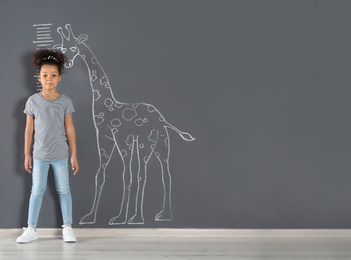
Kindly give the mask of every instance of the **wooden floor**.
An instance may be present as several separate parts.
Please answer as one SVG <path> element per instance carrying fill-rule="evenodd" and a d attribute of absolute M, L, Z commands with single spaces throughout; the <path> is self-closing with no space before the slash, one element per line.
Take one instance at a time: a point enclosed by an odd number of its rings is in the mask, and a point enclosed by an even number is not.
<path fill-rule="evenodd" d="M 91 259 L 150 259 L 154 260 L 165 259 L 230 259 L 234 260 L 283 259 L 323 260 L 346 259 L 351 259 L 351 237 L 239 237 L 227 236 L 223 237 L 217 236 L 195 236 L 189 235 L 183 236 L 177 235 L 157 236 L 153 235 L 113 236 L 88 237 L 88 236 L 78 237 L 78 243 L 65 243 L 58 237 L 42 237 L 38 240 L 27 244 L 19 244 L 15 242 L 16 237 L 13 233 L 8 236 L 0 235 L 0 259 L 29 259 L 38 260 L 61 259 L 67 260 L 72 259 L 76 260 Z"/>

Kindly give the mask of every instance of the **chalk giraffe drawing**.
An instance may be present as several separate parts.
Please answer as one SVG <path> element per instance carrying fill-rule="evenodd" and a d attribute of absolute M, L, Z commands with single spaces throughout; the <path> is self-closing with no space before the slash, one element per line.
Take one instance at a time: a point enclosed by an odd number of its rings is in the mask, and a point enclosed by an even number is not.
<path fill-rule="evenodd" d="M 109 225 L 122 224 L 144 224 L 143 207 L 145 186 L 147 178 L 147 165 L 151 156 L 155 155 L 160 164 L 163 188 L 163 201 L 162 210 L 155 217 L 155 221 L 172 221 L 171 196 L 171 176 L 169 167 L 170 141 L 168 129 L 171 129 L 178 133 L 183 140 L 188 141 L 196 140 L 189 133 L 183 132 L 167 122 L 160 112 L 152 105 L 144 103 L 121 103 L 115 99 L 108 79 L 103 69 L 94 54 L 86 43 L 88 36 L 84 34 L 75 37 L 70 24 L 66 24 L 67 35 L 60 26 L 57 30 L 62 39 L 62 43 L 54 46 L 54 48 L 59 48 L 66 54 L 68 59 L 67 68 L 71 68 L 74 64 L 75 58 L 79 57 L 83 59 L 88 69 L 93 100 L 92 105 L 92 113 L 96 131 L 97 144 L 100 164 L 95 179 L 95 195 L 91 211 L 80 219 L 80 224 L 95 224 L 101 194 L 104 186 L 106 169 L 115 150 L 119 153 L 123 163 L 123 194 L 119 214 L 109 221 Z M 136 175 L 131 171 L 133 153 L 138 161 L 138 170 Z M 135 208 L 129 208 L 131 191 L 135 191 Z M 128 219 L 129 209 L 134 215 Z M 132 180 L 136 180 L 136 185 Z"/>

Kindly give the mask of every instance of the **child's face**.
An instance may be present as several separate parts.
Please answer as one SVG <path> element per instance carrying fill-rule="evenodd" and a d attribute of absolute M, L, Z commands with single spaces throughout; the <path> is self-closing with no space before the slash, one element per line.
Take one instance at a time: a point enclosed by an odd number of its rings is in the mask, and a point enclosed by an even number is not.
<path fill-rule="evenodd" d="M 38 76 L 38 80 L 41 82 L 42 88 L 43 90 L 47 91 L 56 90 L 56 88 L 61 78 L 61 76 L 59 73 L 58 68 L 56 65 L 52 65 L 47 64 L 43 65 L 42 65 Z"/>

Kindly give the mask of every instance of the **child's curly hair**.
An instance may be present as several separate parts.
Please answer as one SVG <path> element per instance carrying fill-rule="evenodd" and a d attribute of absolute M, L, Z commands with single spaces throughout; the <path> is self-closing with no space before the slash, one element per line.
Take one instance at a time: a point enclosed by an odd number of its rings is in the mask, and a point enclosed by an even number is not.
<path fill-rule="evenodd" d="M 65 54 L 60 51 L 56 51 L 49 49 L 38 49 L 33 55 L 32 64 L 40 70 L 43 65 L 47 64 L 52 65 L 56 65 L 58 68 L 59 74 L 61 74 L 64 68 L 65 63 L 67 59 L 65 55 Z"/>

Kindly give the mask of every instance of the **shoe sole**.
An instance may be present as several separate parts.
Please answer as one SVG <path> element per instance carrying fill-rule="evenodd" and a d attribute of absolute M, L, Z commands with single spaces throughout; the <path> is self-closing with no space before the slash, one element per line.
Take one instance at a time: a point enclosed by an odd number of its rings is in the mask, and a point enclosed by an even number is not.
<path fill-rule="evenodd" d="M 77 240 L 72 240 L 64 239 L 62 236 L 63 241 L 67 243 L 76 243 Z"/>
<path fill-rule="evenodd" d="M 15 241 L 20 244 L 24 244 L 29 243 L 38 239 L 39 238 L 34 238 L 34 239 L 27 241 Z"/>

